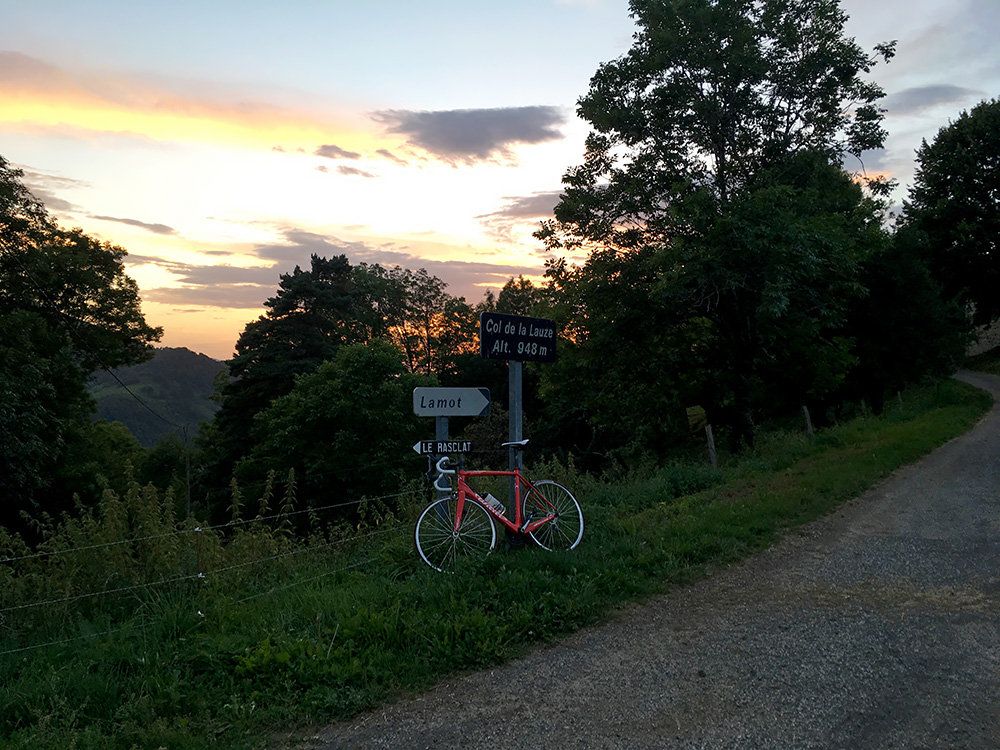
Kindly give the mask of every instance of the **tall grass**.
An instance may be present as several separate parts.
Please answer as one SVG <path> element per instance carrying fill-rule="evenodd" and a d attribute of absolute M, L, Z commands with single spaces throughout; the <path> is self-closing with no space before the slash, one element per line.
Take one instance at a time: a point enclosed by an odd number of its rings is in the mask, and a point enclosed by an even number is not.
<path fill-rule="evenodd" d="M 677 463 L 613 482 L 602 482 L 562 465 L 533 466 L 533 477 L 551 476 L 574 490 L 584 509 L 588 529 L 578 550 L 557 554 L 529 548 L 470 561 L 457 575 L 439 575 L 420 563 L 412 549 L 412 522 L 426 495 L 402 497 L 396 509 L 374 501 L 347 527 L 313 528 L 306 538 L 293 537 L 281 513 L 217 530 L 170 516 L 171 499 L 135 485 L 123 498 L 108 494 L 98 513 L 48 529 L 41 558 L 7 535 L 1 542 L 0 578 L 0 739 L 12 748 L 254 748 L 268 745 L 268 731 L 343 719 L 405 691 L 418 690 L 455 671 L 482 668 L 512 658 L 531 646 L 603 618 L 616 608 L 768 546 L 787 527 L 813 519 L 972 425 L 989 406 L 989 397 L 962 384 L 951 383 L 911 392 L 882 417 L 855 420 L 819 433 L 813 443 L 796 433 L 769 433 L 752 453 L 725 461 L 721 469 Z"/>

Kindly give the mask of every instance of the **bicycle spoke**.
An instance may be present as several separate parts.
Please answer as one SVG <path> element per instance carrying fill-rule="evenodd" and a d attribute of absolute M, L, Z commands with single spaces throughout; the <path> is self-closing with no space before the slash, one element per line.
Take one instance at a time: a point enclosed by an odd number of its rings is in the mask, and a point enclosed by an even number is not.
<path fill-rule="evenodd" d="M 439 571 L 453 571 L 462 557 L 488 555 L 495 545 L 496 533 L 492 518 L 479 503 L 466 500 L 460 525 L 456 533 L 454 526 L 455 508 L 456 502 L 450 498 L 443 498 L 428 505 L 418 518 L 414 533 L 415 546 L 420 557 L 430 566 Z"/>
<path fill-rule="evenodd" d="M 582 512 L 575 498 L 566 488 L 550 480 L 541 480 L 533 485 L 523 499 L 523 512 L 526 519 L 530 514 L 535 520 L 554 514 L 553 518 L 528 534 L 541 547 L 551 550 L 566 550 L 575 548 L 582 538 L 584 527 Z"/>

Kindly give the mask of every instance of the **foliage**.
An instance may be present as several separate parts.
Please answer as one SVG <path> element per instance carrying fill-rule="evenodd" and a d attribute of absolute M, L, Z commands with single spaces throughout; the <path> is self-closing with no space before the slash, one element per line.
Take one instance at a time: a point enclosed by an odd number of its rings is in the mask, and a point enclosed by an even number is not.
<path fill-rule="evenodd" d="M 846 16 L 834 0 L 671 0 L 667 2 L 632 1 L 631 8 L 640 30 L 628 55 L 599 67 L 578 111 L 596 130 L 587 140 L 585 162 L 564 175 L 564 196 L 538 234 L 551 250 L 587 249 L 591 268 L 580 272 L 592 287 L 608 284 L 608 315 L 589 307 L 573 309 L 577 317 L 620 320 L 615 308 L 654 313 L 636 322 L 630 339 L 667 338 L 671 356 L 662 347 L 646 348 L 650 360 L 672 367 L 689 359 L 691 376 L 667 374 L 662 390 L 679 394 L 695 391 L 707 410 L 729 416 L 735 440 L 753 444 L 751 398 L 764 371 L 783 373 L 804 354 L 787 347 L 808 340 L 819 352 L 793 385 L 800 396 L 836 387 L 851 364 L 847 343 L 831 333 L 843 313 L 844 290 L 857 294 L 857 263 L 881 242 L 880 205 L 863 196 L 838 166 L 842 156 L 882 146 L 881 88 L 863 79 L 878 59 L 892 56 L 892 45 L 880 45 L 871 57 L 843 34 Z M 624 304 L 616 300 L 625 291 L 618 272 L 634 264 L 626 276 L 646 279 Z M 558 261 L 549 270 L 561 290 L 574 281 Z M 719 371 L 711 384 L 697 376 L 707 366 Z M 642 331 L 659 323 L 662 332 Z"/>
<path fill-rule="evenodd" d="M 954 301 L 945 300 L 938 285 L 931 276 L 919 246 L 914 246 L 914 232 L 905 228 L 893 235 L 892 242 L 862 262 L 860 281 L 868 293 L 850 300 L 846 329 L 854 333 L 852 352 L 858 363 L 837 395 L 864 399 L 877 413 L 881 411 L 886 393 L 898 392 L 908 383 L 947 377 L 961 365 L 971 334 L 968 317 Z"/>
<path fill-rule="evenodd" d="M 428 428 L 412 412 L 412 389 L 433 383 L 429 378 L 405 372 L 401 352 L 383 341 L 374 341 L 367 345 L 357 344 L 343 347 L 332 360 L 323 364 L 313 372 L 298 378 L 291 393 L 276 400 L 255 418 L 253 451 L 237 468 L 236 475 L 242 485 L 260 486 L 270 471 L 282 477 L 294 468 L 299 501 L 310 507 L 346 503 L 339 514 L 350 513 L 359 498 L 392 494 L 409 468 L 420 465 L 414 461 L 411 447 Z"/>
<path fill-rule="evenodd" d="M 471 353 L 475 348 L 477 318 L 475 309 L 462 298 L 453 297 L 445 292 L 446 283 L 422 269 L 414 271 L 396 266 L 388 268 L 377 265 L 361 264 L 353 269 L 355 282 L 363 291 L 366 302 L 372 312 L 369 317 L 378 323 L 369 326 L 370 339 L 381 338 L 390 342 L 403 352 L 406 369 L 411 373 L 444 375 L 455 373 L 457 360 Z"/>
<path fill-rule="evenodd" d="M 277 293 L 263 304 L 268 312 L 246 325 L 236 344 L 236 354 L 228 363 L 228 372 L 219 382 L 220 407 L 211 425 L 198 437 L 201 448 L 199 495 L 204 494 L 209 508 L 217 514 L 225 507 L 231 474 L 236 463 L 250 451 L 246 439 L 252 428 L 254 418 L 274 400 L 289 393 L 297 375 L 310 373 L 323 362 L 331 359 L 342 345 L 353 342 L 358 331 L 357 318 L 359 293 L 352 284 L 350 264 L 344 255 L 329 259 L 313 255 L 308 271 L 296 266 L 292 274 L 281 274 Z"/>
<path fill-rule="evenodd" d="M 54 514 L 69 509 L 71 498 L 57 489 L 67 450 L 85 451 L 88 415 L 92 405 L 84 387 L 87 379 L 95 369 L 139 362 L 149 357 L 151 343 L 158 340 L 163 330 L 148 326 L 142 316 L 137 285 L 124 271 L 125 250 L 89 237 L 78 229 L 61 230 L 21 182 L 22 174 L 0 156 L 0 393 L 3 405 L 0 409 L 0 495 L 11 499 L 0 512 L 1 524 L 16 524 L 19 510 L 36 515 L 41 507 Z"/>
<path fill-rule="evenodd" d="M 994 99 L 981 103 L 939 131 L 931 144 L 924 141 L 917 153 L 918 166 L 905 208 L 905 224 L 925 236 L 931 273 L 941 285 L 946 299 L 955 299 L 974 305 L 974 321 L 978 326 L 1000 319 L 1000 240 L 1000 101 Z"/>

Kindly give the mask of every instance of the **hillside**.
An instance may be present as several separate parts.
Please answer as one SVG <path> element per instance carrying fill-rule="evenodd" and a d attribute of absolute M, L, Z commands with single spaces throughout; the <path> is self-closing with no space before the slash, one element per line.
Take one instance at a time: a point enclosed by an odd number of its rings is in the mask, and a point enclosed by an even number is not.
<path fill-rule="evenodd" d="M 88 388 L 98 403 L 95 418 L 122 422 L 144 446 L 151 446 L 164 434 L 180 431 L 174 425 L 186 426 L 189 440 L 195 433 L 200 421 L 211 419 L 218 407 L 211 399 L 214 378 L 224 367 L 223 363 L 184 348 L 159 348 L 152 359 L 139 365 L 115 369 L 115 374 L 142 403 L 132 396 L 107 372 L 96 373 Z M 173 425 L 155 415 L 160 414 Z"/>

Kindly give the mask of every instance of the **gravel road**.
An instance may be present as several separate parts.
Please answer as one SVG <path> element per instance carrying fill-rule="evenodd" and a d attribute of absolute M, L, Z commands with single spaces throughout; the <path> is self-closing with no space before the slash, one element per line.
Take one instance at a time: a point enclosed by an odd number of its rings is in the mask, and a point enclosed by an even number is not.
<path fill-rule="evenodd" d="M 583 631 L 504 666 L 444 682 L 432 691 L 323 730 L 306 745 L 317 750 L 340 748 L 936 748 L 1000 748 L 1000 405 L 975 428 L 825 518 L 792 532 L 767 551 L 691 586 L 679 587 L 604 624 Z M 1000 377 L 963 372 L 958 376 L 1000 397 Z"/>

